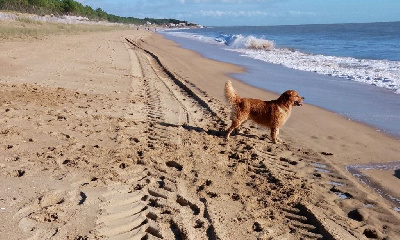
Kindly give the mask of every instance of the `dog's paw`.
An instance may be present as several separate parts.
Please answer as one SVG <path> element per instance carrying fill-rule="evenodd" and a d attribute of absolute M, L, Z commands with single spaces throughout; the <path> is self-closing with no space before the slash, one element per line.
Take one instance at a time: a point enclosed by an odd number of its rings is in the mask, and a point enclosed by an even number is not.
<path fill-rule="evenodd" d="M 273 139 L 272 142 L 274 144 L 281 144 L 282 143 L 281 139 L 277 138 L 278 139 Z"/>

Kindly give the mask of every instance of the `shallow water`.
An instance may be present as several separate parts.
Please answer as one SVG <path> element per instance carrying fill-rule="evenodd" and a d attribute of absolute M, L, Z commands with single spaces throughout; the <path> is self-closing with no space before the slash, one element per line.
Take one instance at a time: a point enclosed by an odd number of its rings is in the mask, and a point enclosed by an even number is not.
<path fill-rule="evenodd" d="M 330 181 L 329 184 L 335 186 L 343 186 L 343 184 L 338 182 Z"/>
<path fill-rule="evenodd" d="M 400 161 L 395 161 L 397 162 L 381 163 L 375 163 L 360 165 L 348 165 L 346 166 L 346 170 L 351 173 L 354 177 L 358 178 L 361 182 L 371 188 L 376 192 L 382 197 L 392 203 L 394 210 L 397 211 L 400 209 L 400 198 L 393 196 L 384 189 L 378 184 L 373 181 L 365 175 L 360 172 L 360 170 L 395 170 L 393 171 L 400 169 Z"/>

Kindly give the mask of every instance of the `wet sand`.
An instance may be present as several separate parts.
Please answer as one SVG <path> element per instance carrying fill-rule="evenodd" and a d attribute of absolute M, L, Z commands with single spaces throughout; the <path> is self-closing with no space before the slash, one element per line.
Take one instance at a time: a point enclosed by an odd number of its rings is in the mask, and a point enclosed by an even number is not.
<path fill-rule="evenodd" d="M 240 132 L 226 141 L 221 136 L 229 123 L 230 110 L 223 97 L 223 86 L 228 78 L 241 96 L 273 99 L 276 95 L 244 84 L 225 75 L 242 71 L 240 67 L 203 58 L 194 52 L 184 49 L 154 33 L 131 30 L 63 36 L 50 36 L 43 39 L 5 40 L 0 43 L 0 183 L 0 234 L 7 239 L 124 239 L 145 237 L 153 239 L 362 239 L 374 237 L 380 239 L 397 239 L 400 233 L 400 219 L 392 202 L 386 200 L 345 169 L 346 165 L 395 162 L 400 160 L 400 142 L 373 129 L 310 105 L 294 108 L 291 117 L 281 131 L 282 144 L 272 144 L 267 130 L 251 122 L 245 123 Z M 400 179 L 379 174 L 379 183 L 384 185 Z M 400 192 L 392 188 L 392 192 L 400 196 Z"/>

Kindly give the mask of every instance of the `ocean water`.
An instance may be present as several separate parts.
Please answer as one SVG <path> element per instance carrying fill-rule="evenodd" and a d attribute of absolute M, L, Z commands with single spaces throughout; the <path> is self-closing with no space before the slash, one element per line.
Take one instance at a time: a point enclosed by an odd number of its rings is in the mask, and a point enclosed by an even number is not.
<path fill-rule="evenodd" d="M 288 89 L 294 89 L 306 97 L 306 103 L 312 104 L 340 114 L 350 119 L 365 123 L 400 139 L 400 22 L 386 23 L 309 25 L 250 27 L 211 27 L 199 29 L 176 29 L 159 32 L 166 37 L 175 41 L 183 47 L 196 51 L 208 58 L 240 65 L 246 68 L 247 73 L 232 75 L 236 78 L 251 85 L 274 92 L 280 93 Z"/>

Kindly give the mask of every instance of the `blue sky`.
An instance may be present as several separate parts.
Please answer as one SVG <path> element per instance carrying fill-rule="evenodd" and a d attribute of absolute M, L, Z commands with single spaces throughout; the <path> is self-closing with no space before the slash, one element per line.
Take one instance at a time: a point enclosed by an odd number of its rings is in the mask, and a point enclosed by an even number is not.
<path fill-rule="evenodd" d="M 156 0 L 76 0 L 84 5 L 88 5 L 95 9 L 100 8 L 107 12 L 118 16 L 144 18 L 172 18 L 196 23 L 207 26 L 237 26 L 250 25 L 254 26 L 265 25 L 285 25 L 308 24 L 343 23 L 381 22 L 394 21 L 400 21 L 400 0 Z"/>

